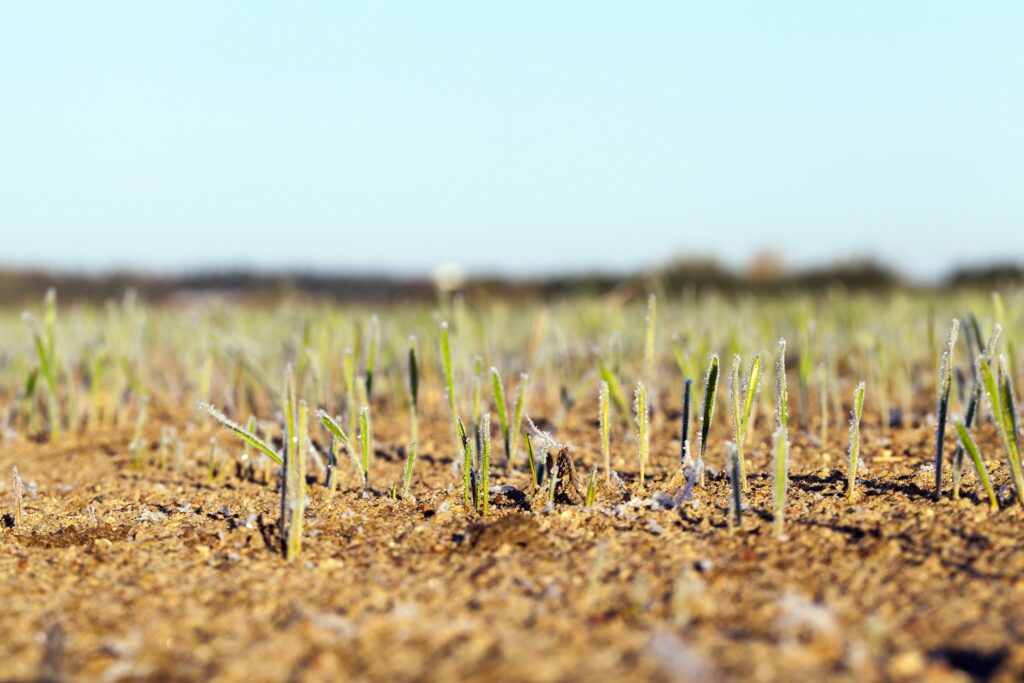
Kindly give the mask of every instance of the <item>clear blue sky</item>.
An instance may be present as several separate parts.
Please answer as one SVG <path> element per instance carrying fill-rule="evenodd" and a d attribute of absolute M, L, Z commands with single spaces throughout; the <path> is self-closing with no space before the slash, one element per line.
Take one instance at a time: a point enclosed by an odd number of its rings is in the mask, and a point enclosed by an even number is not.
<path fill-rule="evenodd" d="M 205 2 L 12 2 L 0 4 L 0 264 L 70 267 L 203 268 L 226 264 L 272 268 L 350 269 L 421 273 L 448 259 L 478 270 L 530 273 L 595 266 L 618 270 L 667 261 L 676 255 L 711 254 L 737 265 L 768 246 L 798 265 L 871 252 L 917 276 L 932 276 L 957 263 L 1024 257 L 1024 2 L 575 2 L 239 3 Z"/>

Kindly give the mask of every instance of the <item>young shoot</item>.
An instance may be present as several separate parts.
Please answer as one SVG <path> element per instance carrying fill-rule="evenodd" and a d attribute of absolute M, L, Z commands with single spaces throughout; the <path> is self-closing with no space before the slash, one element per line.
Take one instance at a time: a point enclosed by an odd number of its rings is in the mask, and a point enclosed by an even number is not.
<path fill-rule="evenodd" d="M 644 486 L 646 467 L 649 455 L 650 439 L 649 427 L 650 414 L 646 387 L 643 382 L 639 382 L 636 389 L 634 406 L 637 429 L 637 437 L 639 465 L 639 477 L 640 487 Z"/>
<path fill-rule="evenodd" d="M 286 538 L 286 559 L 291 561 L 297 558 L 301 552 L 301 547 L 305 501 L 305 483 L 308 442 L 308 407 L 305 401 L 300 401 L 298 405 L 298 416 L 295 433 L 290 442 L 287 465 L 288 472 L 287 487 L 289 520 Z"/>
<path fill-rule="evenodd" d="M 980 331 L 976 318 L 970 312 L 967 317 L 966 337 L 969 350 L 975 348 L 979 349 L 983 358 L 990 360 L 994 355 L 996 345 L 1000 336 L 1001 328 L 998 324 L 994 326 L 993 332 L 982 350 Z M 979 375 L 977 362 L 970 365 L 973 381 L 973 387 L 968 404 L 964 420 L 964 426 L 970 430 L 980 411 L 983 389 L 983 383 Z M 953 471 L 953 498 L 959 498 L 959 491 L 963 468 L 963 458 L 965 451 L 962 443 L 958 443 L 954 456 Z"/>
<path fill-rule="evenodd" d="M 645 379 L 649 382 L 654 382 L 655 356 L 656 322 L 656 297 L 654 293 L 651 293 L 648 298 L 646 321 L 646 331 L 644 349 L 643 367 Z"/>
<path fill-rule="evenodd" d="M 218 440 L 216 435 L 213 435 L 210 440 L 210 447 L 208 453 L 208 479 L 211 483 L 215 481 L 219 470 L 218 466 Z"/>
<path fill-rule="evenodd" d="M 417 342 L 415 336 L 411 336 L 409 340 L 408 359 L 408 370 L 410 405 L 410 441 L 414 443 L 418 440 L 418 406 L 419 384 L 419 370 L 417 358 Z"/>
<path fill-rule="evenodd" d="M 23 508 L 23 492 L 24 488 L 23 483 L 18 471 L 17 466 L 13 466 L 12 471 L 11 488 L 12 496 L 13 524 L 15 528 L 22 526 L 24 513 Z"/>
<path fill-rule="evenodd" d="M 456 417 L 456 426 L 458 438 L 460 439 L 463 456 L 463 479 L 464 507 L 470 508 L 475 494 L 472 489 L 473 477 L 472 446 L 464 425 L 460 417 Z"/>
<path fill-rule="evenodd" d="M 934 495 L 937 500 L 941 497 L 944 459 L 944 440 L 948 411 L 949 399 L 952 383 L 953 354 L 959 331 L 960 320 L 953 318 L 947 338 L 945 350 L 943 354 L 938 384 L 937 419 L 935 441 L 935 457 L 934 461 L 935 489 Z"/>
<path fill-rule="evenodd" d="M 364 468 L 359 452 L 355 449 L 349 436 L 335 419 L 331 418 L 323 409 L 317 411 L 316 416 L 321 424 L 332 436 L 331 453 L 328 470 L 328 490 L 335 490 L 334 474 L 337 463 L 337 457 L 343 447 L 348 454 L 357 475 L 359 481 L 365 488 L 368 480 L 368 474 Z"/>
<path fill-rule="evenodd" d="M 596 497 L 597 478 L 598 468 L 596 464 L 592 466 L 588 482 L 585 501 L 585 507 L 590 507 L 594 504 Z"/>
<path fill-rule="evenodd" d="M 365 388 L 367 403 L 372 399 L 372 392 L 375 369 L 377 356 L 379 352 L 380 340 L 380 327 L 379 320 L 377 315 L 372 315 L 369 320 L 369 332 L 367 338 L 367 360 L 365 380 Z"/>
<path fill-rule="evenodd" d="M 610 441 L 609 386 L 606 381 L 602 381 L 600 385 L 599 394 L 599 424 L 601 451 L 604 464 L 605 476 L 606 483 L 611 482 L 610 451 Z"/>
<path fill-rule="evenodd" d="M 143 465 L 142 456 L 142 452 L 144 445 L 143 432 L 148 416 L 149 397 L 144 395 L 140 398 L 139 407 L 139 411 L 137 415 L 133 437 L 129 447 L 131 453 L 133 466 L 136 469 L 141 469 Z"/>
<path fill-rule="evenodd" d="M 729 442 L 726 447 L 728 468 L 731 487 L 729 527 L 742 528 L 742 495 L 743 481 L 742 466 L 737 445 Z"/>
<path fill-rule="evenodd" d="M 979 370 L 1005 450 L 1017 499 L 1024 505 L 1024 480 L 1016 435 L 1016 416 L 1011 414 L 1014 409 L 1012 383 L 1005 371 L 1005 364 L 1000 365 L 998 386 L 989 359 L 979 358 Z"/>
<path fill-rule="evenodd" d="M 976 474 L 986 492 L 989 502 L 990 508 L 993 512 L 998 511 L 999 507 L 995 492 L 989 479 L 985 465 L 980 455 L 976 445 L 967 428 L 963 422 L 955 422 L 955 428 L 961 444 L 973 463 Z"/>
<path fill-rule="evenodd" d="M 499 371 L 496 367 L 491 367 L 493 394 L 503 440 L 503 444 L 507 461 L 511 464 L 511 457 L 510 436 L 508 414 L 503 385 Z"/>
<path fill-rule="evenodd" d="M 828 365 L 823 361 L 819 366 L 819 389 L 818 393 L 819 401 L 819 413 L 820 417 L 819 430 L 819 440 L 822 448 L 826 448 L 828 441 L 828 426 L 829 422 L 828 407 Z"/>
<path fill-rule="evenodd" d="M 861 381 L 855 388 L 851 412 L 849 446 L 848 452 L 849 458 L 847 494 L 850 501 L 854 501 L 856 480 L 861 443 L 860 428 L 865 390 L 865 382 Z"/>
<path fill-rule="evenodd" d="M 781 429 L 788 434 L 788 394 L 785 357 L 786 353 L 786 342 L 784 338 L 779 339 L 776 361 L 776 376 L 777 394 L 775 418 L 776 418 L 776 430 Z"/>
<path fill-rule="evenodd" d="M 403 479 L 402 498 L 408 498 L 410 490 L 415 462 L 416 454 L 416 443 L 412 442 L 410 445 L 408 454 L 403 475 Z"/>
<path fill-rule="evenodd" d="M 475 441 L 476 453 L 480 454 L 482 447 L 481 427 L 482 407 L 481 395 L 482 389 L 483 362 L 481 357 L 477 356 L 474 360 L 474 370 L 472 378 L 471 393 L 471 424 L 473 431 Z"/>
<path fill-rule="evenodd" d="M 789 452 L 788 435 L 784 428 L 778 427 L 773 436 L 773 448 L 774 456 L 773 471 L 774 515 L 773 526 L 776 537 L 780 538 L 784 537 L 785 508 L 788 485 L 788 466 Z"/>
<path fill-rule="evenodd" d="M 513 460 L 516 456 L 518 447 L 518 437 L 520 433 L 523 417 L 525 415 L 526 399 L 529 383 L 529 375 L 523 371 L 520 376 L 516 391 L 515 405 L 513 413 L 513 417 L 509 427 L 511 434 L 511 439 L 509 455 L 509 468 L 511 469 Z"/>
<path fill-rule="evenodd" d="M 744 455 L 744 445 L 748 429 L 748 425 L 755 397 L 758 391 L 761 365 L 760 356 L 756 353 L 751 361 L 744 384 L 740 387 L 740 373 L 741 359 L 738 354 L 734 355 L 730 377 L 730 390 L 735 446 L 739 466 L 741 486 L 746 489 L 746 469 Z"/>
<path fill-rule="evenodd" d="M 622 415 L 628 415 L 629 411 L 625 398 L 620 385 L 613 372 L 603 360 L 599 359 L 599 370 L 601 378 L 608 386 L 611 398 Z"/>
<path fill-rule="evenodd" d="M 480 492 L 479 499 L 482 500 L 482 515 L 486 517 L 489 512 L 489 474 L 491 458 L 491 427 L 490 412 L 483 414 L 481 423 L 482 437 L 481 472 L 480 481 Z"/>
<path fill-rule="evenodd" d="M 209 403 L 200 402 L 197 407 L 212 416 L 219 422 L 237 435 L 246 443 L 265 455 L 278 465 L 283 465 L 283 459 L 267 442 L 260 438 L 256 434 L 233 421 Z"/>
<path fill-rule="evenodd" d="M 441 351 L 445 380 L 446 394 L 448 399 L 453 428 L 453 436 L 457 456 L 459 452 L 460 437 L 459 422 L 455 393 L 448 322 L 442 322 L 440 327 Z"/>
<path fill-rule="evenodd" d="M 53 439 L 59 438 L 62 428 L 62 420 L 57 390 L 57 379 L 58 369 L 56 357 L 55 327 L 57 311 L 56 290 L 52 287 L 46 291 L 44 302 L 44 322 L 41 329 L 28 312 L 21 314 L 32 334 L 37 354 L 38 368 L 46 387 L 46 402 L 48 417 L 49 436 Z"/>
<path fill-rule="evenodd" d="M 355 365 L 354 356 L 351 348 L 345 348 L 343 355 L 343 362 L 342 369 L 346 395 L 346 411 L 348 426 L 348 433 L 355 434 L 357 427 L 357 407 L 359 404 L 357 396 L 355 373 Z"/>
<path fill-rule="evenodd" d="M 697 466 L 700 484 L 704 485 L 704 476 L 707 441 L 714 412 L 719 372 L 719 358 L 717 354 L 712 354 L 705 378 L 703 403 L 701 414 L 701 430 Z"/>
<path fill-rule="evenodd" d="M 689 455 L 689 431 L 691 392 L 692 379 L 686 379 L 684 382 L 682 401 L 680 435 L 681 446 L 680 449 L 680 466 L 686 466 Z"/>
<path fill-rule="evenodd" d="M 523 436 L 526 447 L 529 468 L 530 470 L 533 487 L 533 492 L 536 493 L 540 487 L 538 476 L 537 464 L 535 459 L 529 432 L 524 432 Z"/>
<path fill-rule="evenodd" d="M 370 408 L 364 405 L 360 410 L 360 438 L 362 458 L 362 466 L 364 490 L 368 490 L 368 474 L 371 456 L 373 453 L 373 441 L 370 414 Z"/>

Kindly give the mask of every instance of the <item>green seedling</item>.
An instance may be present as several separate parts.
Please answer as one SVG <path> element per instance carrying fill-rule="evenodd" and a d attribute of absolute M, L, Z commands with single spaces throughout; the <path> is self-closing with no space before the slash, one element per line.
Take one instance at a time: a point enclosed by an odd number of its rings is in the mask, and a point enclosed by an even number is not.
<path fill-rule="evenodd" d="M 459 438 L 461 442 L 461 449 L 463 453 L 463 474 L 464 506 L 470 509 L 473 498 L 475 498 L 475 493 L 472 488 L 473 473 L 472 450 L 471 443 L 461 418 L 456 417 L 456 427 Z"/>
<path fill-rule="evenodd" d="M 442 322 L 440 327 L 441 349 L 446 391 L 450 409 L 456 455 L 459 453 L 460 434 L 458 425 L 459 421 L 455 393 L 448 322 Z"/>
<path fill-rule="evenodd" d="M 208 413 L 224 426 L 236 434 L 244 441 L 279 465 L 283 465 L 283 459 L 267 442 L 260 438 L 254 433 L 238 424 L 230 419 L 220 411 L 210 404 L 202 402 L 199 402 L 198 408 Z"/>
<path fill-rule="evenodd" d="M 289 556 L 289 541 L 288 530 L 290 515 L 290 506 L 292 502 L 292 488 L 294 484 L 293 468 L 294 461 L 297 456 L 296 437 L 297 430 L 296 415 L 298 409 L 294 375 L 292 367 L 289 363 L 285 371 L 282 395 L 282 402 L 284 409 L 284 429 L 283 458 L 279 527 L 285 556 Z"/>
<path fill-rule="evenodd" d="M 1012 375 L 1009 370 L 1009 363 L 1006 355 L 1000 355 L 1000 386 L 1002 402 L 1007 422 L 1008 433 L 1017 454 L 1016 458 L 1020 461 L 1019 448 L 1019 429 Z"/>
<path fill-rule="evenodd" d="M 776 429 L 773 438 L 773 450 L 774 454 L 773 473 L 774 513 L 773 526 L 775 536 L 781 539 L 784 535 L 786 498 L 788 486 L 788 471 L 789 449 L 787 431 L 781 427 Z"/>
<path fill-rule="evenodd" d="M 743 482 L 742 463 L 737 445 L 729 442 L 726 447 L 731 490 L 729 523 L 730 527 L 741 528 L 742 524 L 742 494 Z"/>
<path fill-rule="evenodd" d="M 828 443 L 828 427 L 829 423 L 828 406 L 828 365 L 823 361 L 819 366 L 819 412 L 820 416 L 819 431 L 819 440 L 822 448 L 826 448 Z"/>
<path fill-rule="evenodd" d="M 369 406 L 363 406 L 360 410 L 360 438 L 362 458 L 362 470 L 364 477 L 364 490 L 369 490 L 368 477 L 371 456 L 374 450 Z"/>
<path fill-rule="evenodd" d="M 1001 295 L 997 292 L 993 292 L 992 296 L 995 318 L 996 323 L 1001 326 L 1006 326 L 1006 313 Z M 1007 372 L 1012 377 L 1016 376 L 1016 370 L 1015 363 L 1017 357 L 1014 338 L 1007 338 Z"/>
<path fill-rule="evenodd" d="M 969 349 L 978 348 L 983 358 L 990 360 L 994 355 L 996 346 L 1002 329 L 998 324 L 994 326 L 993 332 L 982 350 L 980 339 L 980 330 L 972 313 L 967 315 L 968 322 L 966 337 Z M 965 427 L 970 430 L 980 410 L 983 388 L 983 384 L 979 375 L 976 362 L 970 365 L 973 382 L 973 387 L 966 411 L 964 422 Z M 965 452 L 962 443 L 958 443 L 954 456 L 953 479 L 953 498 L 959 498 L 959 491 L 963 468 L 963 457 Z"/>
<path fill-rule="evenodd" d="M 133 467 L 138 470 L 143 468 L 143 464 L 141 453 L 144 447 L 143 432 L 148 416 L 149 396 L 142 396 L 139 403 L 139 409 L 136 420 L 133 438 L 129 446 Z"/>
<path fill-rule="evenodd" d="M 979 370 L 1005 450 L 1018 503 L 1024 504 L 1024 479 L 1016 436 L 1016 416 L 1011 414 L 1014 408 L 1012 384 L 1005 372 L 1005 366 L 1000 366 L 1000 379 L 998 386 L 989 359 L 978 358 Z"/>
<path fill-rule="evenodd" d="M 952 379 L 953 355 L 960 325 L 959 320 L 953 318 L 947 338 L 946 345 L 943 355 L 939 378 L 937 406 L 937 418 L 935 442 L 935 490 L 934 495 L 936 499 L 941 498 L 944 457 L 944 441 Z"/>
<path fill-rule="evenodd" d="M 987 473 L 986 468 L 975 443 L 968 430 L 965 424 L 961 422 L 955 422 L 955 428 L 962 446 L 969 456 L 974 466 L 976 474 L 986 492 L 989 501 L 990 509 L 994 512 L 999 510 L 997 498 Z"/>
<path fill-rule="evenodd" d="M 850 501 L 854 501 L 856 480 L 861 443 L 860 428 L 865 390 L 865 382 L 861 381 L 855 388 L 851 413 L 848 455 L 849 457 L 847 494 Z"/>
<path fill-rule="evenodd" d="M 629 408 L 627 404 L 619 382 L 610 368 L 603 360 L 599 359 L 599 372 L 602 380 L 608 385 L 611 398 L 622 415 L 629 415 Z"/>
<path fill-rule="evenodd" d="M 408 359 L 408 371 L 410 402 L 410 441 L 414 443 L 418 440 L 418 411 L 419 389 L 419 368 L 417 358 L 417 342 L 415 336 L 411 336 L 409 340 Z"/>
<path fill-rule="evenodd" d="M 489 474 L 491 458 L 491 430 L 490 413 L 488 412 L 483 415 L 481 424 L 482 434 L 482 446 L 481 465 L 480 488 L 478 499 L 482 501 L 482 512 L 483 516 L 487 516 L 489 512 Z"/>
<path fill-rule="evenodd" d="M 61 436 L 62 420 L 57 390 L 58 372 L 56 353 L 55 329 L 57 310 L 56 289 L 49 288 L 44 299 L 44 321 L 41 329 L 28 312 L 21 314 L 32 334 L 37 354 L 39 373 L 43 378 L 47 392 L 46 401 L 50 437 L 55 440 Z"/>
<path fill-rule="evenodd" d="M 493 393 L 501 431 L 503 440 L 503 444 L 507 460 L 511 463 L 511 454 L 508 412 L 502 382 L 499 371 L 496 367 L 491 367 Z"/>
<path fill-rule="evenodd" d="M 173 428 L 168 425 L 161 426 L 159 445 L 158 448 L 158 468 L 166 471 L 168 463 L 168 456 L 174 436 Z M 249 447 L 247 443 L 245 445 L 246 452 L 248 452 Z"/>
<path fill-rule="evenodd" d="M 559 404 L 559 409 L 554 420 L 555 424 L 561 424 L 565 417 L 575 404 L 575 400 L 573 392 L 570 388 L 569 369 L 566 357 L 566 351 L 560 342 L 556 350 L 556 362 L 559 380 L 558 392 Z"/>
<path fill-rule="evenodd" d="M 810 404 L 809 397 L 813 363 L 810 349 L 811 345 L 810 341 L 811 335 L 808 322 L 804 319 L 801 329 L 797 352 L 797 366 L 799 382 L 800 407 L 808 416 L 810 412 Z"/>
<path fill-rule="evenodd" d="M 482 446 L 481 427 L 482 405 L 481 395 L 482 389 L 483 362 L 481 357 L 477 356 L 474 360 L 474 369 L 471 388 L 471 424 L 474 436 L 476 452 L 479 456 Z"/>
<path fill-rule="evenodd" d="M 334 491 L 336 487 L 336 471 L 338 458 L 341 448 L 345 449 L 348 454 L 360 482 L 366 488 L 368 484 L 368 473 L 364 467 L 363 462 L 358 452 L 354 447 L 348 434 L 344 431 L 336 420 L 330 417 L 323 409 L 317 411 L 317 418 L 321 424 L 332 436 L 331 453 L 329 457 L 327 489 Z"/>
<path fill-rule="evenodd" d="M 590 507 L 594 504 L 596 497 L 597 478 L 598 470 L 597 465 L 593 465 L 590 474 L 586 493 L 585 504 L 586 507 Z"/>
<path fill-rule="evenodd" d="M 403 479 L 402 498 L 408 498 L 409 496 L 416 456 L 416 445 L 414 441 L 410 445 L 408 454 L 403 475 Z"/>
<path fill-rule="evenodd" d="M 250 443 L 243 441 L 243 453 L 241 459 L 241 471 L 244 478 L 252 479 L 254 475 L 254 469 Z M 257 427 L 257 421 L 255 416 L 251 415 L 246 424 L 246 429 L 251 433 L 255 434 Z M 161 468 L 164 466 L 161 463 Z"/>
<path fill-rule="evenodd" d="M 538 478 L 538 473 L 537 464 L 535 458 L 529 433 L 525 432 L 523 435 L 526 448 L 529 468 L 530 470 L 533 488 L 533 492 L 535 493 L 539 490 L 540 486 Z"/>
<path fill-rule="evenodd" d="M 992 512 L 996 512 L 999 508 L 999 504 L 995 496 L 995 491 L 992 487 L 992 483 L 988 478 L 988 472 L 985 468 L 985 463 L 978 452 L 978 447 L 975 443 L 966 425 L 962 422 L 957 422 L 952 425 L 956 428 L 956 434 L 971 460 L 974 465 L 974 470 L 988 497 L 988 505 Z"/>
<path fill-rule="evenodd" d="M 700 485 L 704 485 L 704 476 L 707 441 L 714 412 L 719 373 L 719 358 L 717 354 L 712 354 L 704 381 L 704 395 L 701 414 L 701 428 L 697 465 Z"/>
<path fill-rule="evenodd" d="M 526 400 L 529 384 L 529 375 L 523 371 L 520 376 L 516 391 L 515 404 L 512 421 L 509 427 L 511 434 L 511 441 L 509 455 L 509 469 L 511 470 L 513 460 L 516 456 L 518 448 L 518 437 L 520 433 L 523 418 L 525 414 Z"/>
<path fill-rule="evenodd" d="M 654 382 L 655 358 L 656 320 L 656 298 L 655 294 L 651 293 L 648 298 L 648 302 L 646 320 L 646 330 L 643 361 L 644 365 L 644 376 L 648 382 Z"/>
<path fill-rule="evenodd" d="M 355 364 L 354 355 L 351 348 L 346 348 L 343 353 L 342 372 L 345 386 L 346 402 L 346 411 L 348 427 L 348 433 L 355 434 L 357 427 L 357 416 L 359 401 L 356 387 Z"/>
<path fill-rule="evenodd" d="M 326 467 L 325 488 L 329 491 L 334 493 L 337 489 L 337 476 L 339 457 L 342 446 L 340 440 L 332 436 L 330 446 L 328 450 Z"/>
<path fill-rule="evenodd" d="M 305 482 L 308 445 L 308 407 L 305 401 L 300 401 L 298 405 L 298 419 L 295 432 L 292 436 L 287 454 L 288 484 L 288 499 L 287 509 L 290 514 L 290 520 L 287 528 L 286 545 L 286 560 L 291 561 L 297 558 L 301 553 L 305 499 Z"/>
<path fill-rule="evenodd" d="M 689 354 L 687 352 L 682 339 L 676 334 L 672 340 L 673 355 L 681 374 L 684 379 L 693 377 L 698 370 L 692 366 Z"/>
<path fill-rule="evenodd" d="M 645 473 L 649 455 L 650 441 L 650 432 L 649 428 L 650 416 L 646 387 L 642 382 L 638 382 L 635 394 L 635 401 L 634 405 L 637 430 L 637 437 L 639 468 L 639 478 L 640 486 L 643 487 L 645 480 Z"/>
<path fill-rule="evenodd" d="M 559 470 L 557 459 L 555 459 L 547 474 L 548 478 L 548 483 L 547 502 L 553 505 L 555 498 L 555 492 L 558 478 Z"/>
<path fill-rule="evenodd" d="M 371 315 L 369 322 L 369 332 L 367 338 L 367 360 L 365 380 L 365 384 L 366 400 L 368 404 L 372 398 L 372 392 L 377 356 L 379 352 L 380 340 L 380 329 L 379 320 L 376 315 Z"/>
<path fill-rule="evenodd" d="M 609 386 L 606 381 L 601 381 L 599 392 L 599 426 L 602 458 L 604 463 L 605 477 L 606 483 L 611 481 L 610 453 Z"/>
<path fill-rule="evenodd" d="M 760 371 L 761 363 L 759 354 L 755 354 L 752 359 L 743 386 L 740 386 L 740 373 L 741 359 L 739 355 L 734 355 L 730 377 L 730 389 L 735 446 L 740 470 L 740 482 L 744 490 L 747 484 L 744 454 L 744 444 L 748 431 L 748 425 L 755 398 L 759 388 Z"/>
<path fill-rule="evenodd" d="M 776 359 L 776 384 L 777 388 L 775 417 L 776 429 L 781 429 L 788 434 L 788 390 L 787 386 L 785 354 L 786 354 L 786 340 L 780 337 L 778 345 L 778 349 Z"/>
<path fill-rule="evenodd" d="M 12 473 L 11 486 L 12 498 L 13 524 L 15 528 L 21 527 L 23 524 L 24 511 L 23 510 L 23 492 L 24 488 L 23 483 L 18 471 L 17 466 L 12 466 Z"/>
<path fill-rule="evenodd" d="M 682 399 L 680 440 L 681 444 L 680 449 L 680 466 L 686 466 L 689 453 L 689 431 L 691 390 L 692 380 L 687 378 L 684 383 Z"/>
<path fill-rule="evenodd" d="M 208 453 L 208 459 L 207 463 L 208 467 L 208 479 L 211 483 L 216 480 L 218 470 L 217 463 L 218 441 L 216 435 L 213 435 L 210 440 L 210 447 Z"/>

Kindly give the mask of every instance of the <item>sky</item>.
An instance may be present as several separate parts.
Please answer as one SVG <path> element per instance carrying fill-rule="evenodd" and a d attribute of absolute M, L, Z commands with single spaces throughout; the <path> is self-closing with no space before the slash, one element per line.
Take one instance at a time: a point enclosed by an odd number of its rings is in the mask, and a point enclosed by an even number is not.
<path fill-rule="evenodd" d="M 1020 2 L 478 2 L 34 2 L 0 4 L 0 265 L 98 271 L 121 268 L 167 272 L 235 267 L 423 274 L 444 262 L 457 262 L 473 272 L 521 275 L 586 270 L 628 271 L 687 257 L 712 256 L 738 268 L 762 250 L 773 250 L 794 268 L 871 254 L 914 277 L 930 279 L 961 265 L 1024 259 L 1024 4 Z"/>

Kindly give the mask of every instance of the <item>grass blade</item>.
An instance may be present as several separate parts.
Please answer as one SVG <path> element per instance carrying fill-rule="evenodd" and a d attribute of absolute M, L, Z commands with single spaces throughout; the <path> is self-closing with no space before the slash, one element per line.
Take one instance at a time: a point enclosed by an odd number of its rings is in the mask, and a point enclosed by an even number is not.
<path fill-rule="evenodd" d="M 719 373 L 719 358 L 717 354 L 712 354 L 705 379 L 700 438 L 698 461 L 697 466 L 700 484 L 704 485 L 704 476 L 707 441 L 714 412 Z"/>
<path fill-rule="evenodd" d="M 606 381 L 602 381 L 600 385 L 599 394 L 599 427 L 600 433 L 601 451 L 604 464 L 606 482 L 610 482 L 611 478 L 610 456 L 609 386 Z"/>
<path fill-rule="evenodd" d="M 998 502 L 993 488 L 988 476 L 986 468 L 975 443 L 964 423 L 960 422 L 956 422 L 954 426 L 956 430 L 961 444 L 969 456 L 973 464 L 978 478 L 986 492 L 989 501 L 990 509 L 994 512 L 999 510 Z"/>
<path fill-rule="evenodd" d="M 403 498 L 408 498 L 413 474 L 413 469 L 415 464 L 416 452 L 416 446 L 415 442 L 411 442 L 408 455 L 404 471 L 402 494 Z"/>
<path fill-rule="evenodd" d="M 279 465 L 283 464 L 283 458 L 265 442 L 253 433 L 240 425 L 233 421 L 209 403 L 199 402 L 198 408 L 208 413 L 224 426 L 231 430 L 248 444 L 262 453 Z"/>
<path fill-rule="evenodd" d="M 511 463 L 511 455 L 510 438 L 507 406 L 502 382 L 500 374 L 496 367 L 491 367 L 492 382 L 493 394 L 497 412 L 507 460 Z"/>
<path fill-rule="evenodd" d="M 944 455 L 943 450 L 950 392 L 952 383 L 952 376 L 953 354 L 958 335 L 960 323 L 954 317 L 948 334 L 940 371 L 939 391 L 937 409 L 937 419 L 935 441 L 935 462 L 934 468 L 935 478 L 935 490 L 934 495 L 937 500 L 941 497 Z"/>
<path fill-rule="evenodd" d="M 860 429 L 865 390 L 865 382 L 861 381 L 855 389 L 850 424 L 850 435 L 848 453 L 849 458 L 847 494 L 850 501 L 854 501 L 856 480 L 861 442 Z"/>
<path fill-rule="evenodd" d="M 644 486 L 646 467 L 649 455 L 649 447 L 650 437 L 649 428 L 650 414 L 646 388 L 643 382 L 638 382 L 635 394 L 635 419 L 637 427 L 637 436 L 639 467 L 639 477 L 640 487 Z"/>

